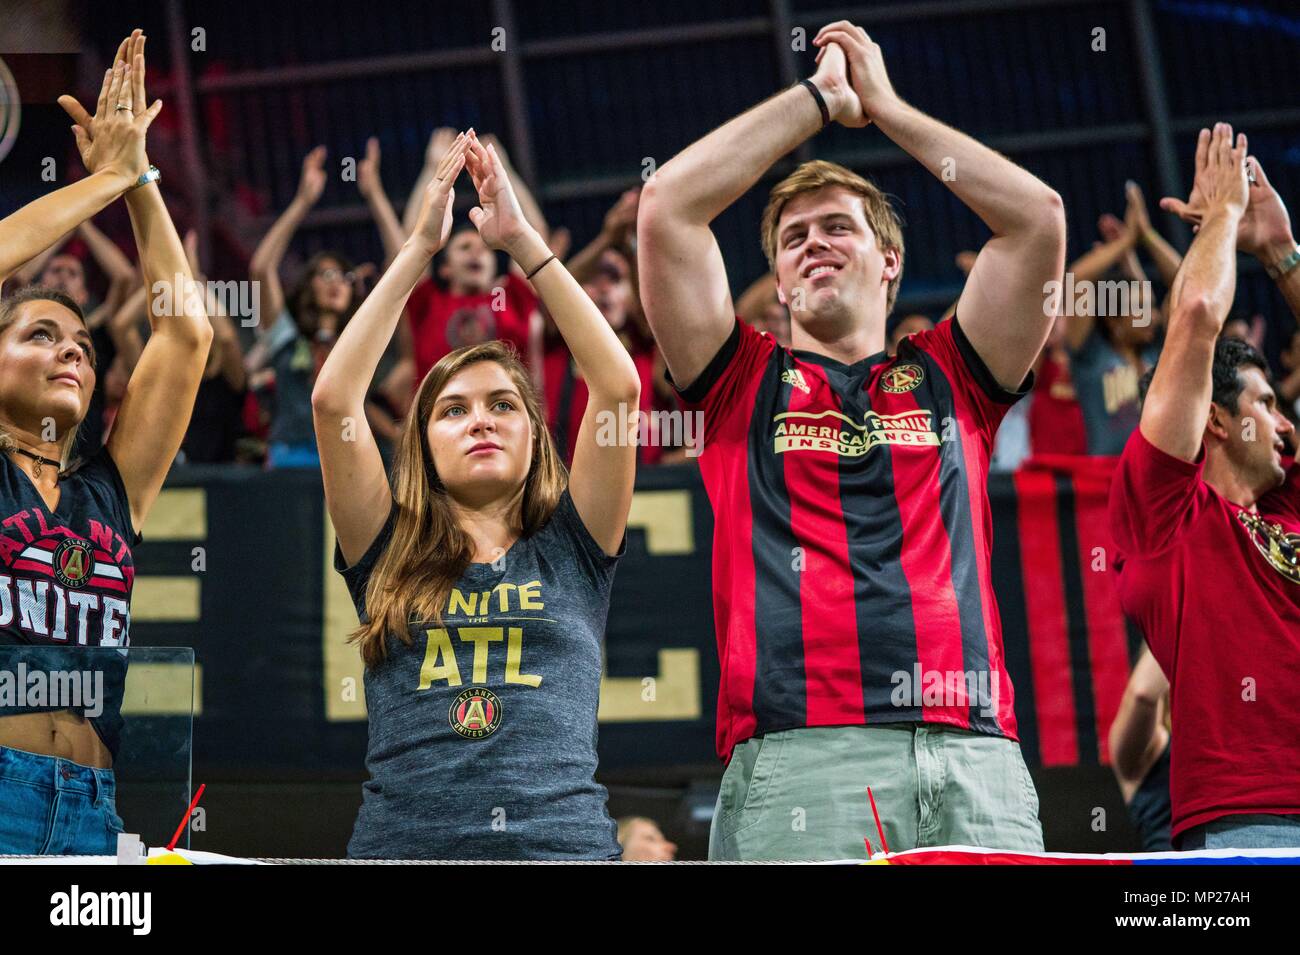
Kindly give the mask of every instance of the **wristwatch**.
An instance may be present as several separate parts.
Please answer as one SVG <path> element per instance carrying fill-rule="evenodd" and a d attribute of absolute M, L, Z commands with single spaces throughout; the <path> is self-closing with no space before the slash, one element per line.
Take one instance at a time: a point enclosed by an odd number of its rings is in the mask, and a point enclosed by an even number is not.
<path fill-rule="evenodd" d="M 161 178 L 160 170 L 155 166 L 151 165 L 136 181 L 127 191 L 131 191 L 152 182 L 160 182 Z"/>
<path fill-rule="evenodd" d="M 1265 270 L 1269 277 L 1275 280 L 1287 274 L 1298 265 L 1300 265 L 1300 245 L 1298 245 L 1290 254 L 1275 264 L 1265 266 Z"/>

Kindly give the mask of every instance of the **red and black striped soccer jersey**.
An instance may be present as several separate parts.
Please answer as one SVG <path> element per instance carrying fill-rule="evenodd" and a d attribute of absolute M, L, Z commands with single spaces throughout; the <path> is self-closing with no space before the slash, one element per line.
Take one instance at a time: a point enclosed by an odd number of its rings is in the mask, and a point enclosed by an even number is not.
<path fill-rule="evenodd" d="M 994 434 L 1007 409 L 1030 389 L 1029 378 L 1015 394 L 999 385 L 953 318 L 904 340 L 893 360 L 882 352 L 849 365 L 811 352 L 785 349 L 740 321 L 705 371 L 681 393 L 691 409 L 703 413 L 704 446 L 698 462 L 715 514 L 713 573 L 715 622 L 721 671 L 717 731 L 718 753 L 727 760 L 735 745 L 758 734 L 799 727 L 923 721 L 1017 739 L 1011 687 L 1004 665 L 1000 622 L 991 579 L 991 525 L 986 480 Z"/>

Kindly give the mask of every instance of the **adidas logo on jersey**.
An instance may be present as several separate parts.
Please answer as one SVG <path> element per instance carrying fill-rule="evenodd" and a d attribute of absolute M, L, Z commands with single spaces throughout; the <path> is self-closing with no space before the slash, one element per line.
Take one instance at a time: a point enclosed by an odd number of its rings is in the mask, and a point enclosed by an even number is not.
<path fill-rule="evenodd" d="M 806 394 L 810 394 L 810 389 L 805 380 L 801 371 L 797 369 L 788 369 L 782 373 L 781 381 L 794 387 L 797 388 Z"/>

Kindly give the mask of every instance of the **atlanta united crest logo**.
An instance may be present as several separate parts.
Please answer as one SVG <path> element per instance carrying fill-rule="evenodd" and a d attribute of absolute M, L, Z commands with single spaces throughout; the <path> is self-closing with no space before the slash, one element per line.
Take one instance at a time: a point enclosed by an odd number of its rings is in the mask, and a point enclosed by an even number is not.
<path fill-rule="evenodd" d="M 469 345 L 479 344 L 497 337 L 496 330 L 497 325 L 493 311 L 489 306 L 480 305 L 476 307 L 467 307 L 459 309 L 448 319 L 446 330 L 446 340 L 453 349 Z"/>
<path fill-rule="evenodd" d="M 95 565 L 92 547 L 89 542 L 76 538 L 66 538 L 58 544 L 52 555 L 52 566 L 55 577 L 65 587 L 76 589 L 82 587 L 90 578 Z"/>
<path fill-rule="evenodd" d="M 1257 514 L 1242 510 L 1237 513 L 1238 520 L 1246 529 L 1253 543 L 1272 567 L 1293 583 L 1300 584 L 1300 535 L 1287 532 L 1277 523 L 1268 521 Z"/>
<path fill-rule="evenodd" d="M 888 393 L 901 394 L 915 390 L 922 382 L 924 378 L 923 368 L 917 363 L 906 363 L 893 367 L 884 373 L 881 380 L 881 388 Z"/>
<path fill-rule="evenodd" d="M 493 734 L 501 726 L 502 708 L 499 698 L 489 690 L 483 687 L 470 687 L 458 694 L 449 710 L 449 722 L 453 730 L 464 738 L 474 740 L 482 739 Z"/>

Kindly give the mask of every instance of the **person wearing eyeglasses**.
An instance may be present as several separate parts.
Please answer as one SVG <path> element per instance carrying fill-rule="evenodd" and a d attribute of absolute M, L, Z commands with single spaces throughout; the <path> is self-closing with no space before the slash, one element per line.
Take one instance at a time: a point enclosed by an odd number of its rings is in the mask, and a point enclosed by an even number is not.
<path fill-rule="evenodd" d="M 247 358 L 250 375 L 269 369 L 275 374 L 267 458 L 268 469 L 320 467 L 312 421 L 311 392 L 318 372 L 333 345 L 360 302 L 354 286 L 354 266 L 348 257 L 339 251 L 319 251 L 307 260 L 296 283 L 285 293 L 279 273 L 281 263 L 298 226 L 320 198 L 326 183 L 326 147 L 317 145 L 303 160 L 299 185 L 293 200 L 262 239 L 250 260 L 250 277 L 259 284 L 259 329 L 265 330 Z"/>

